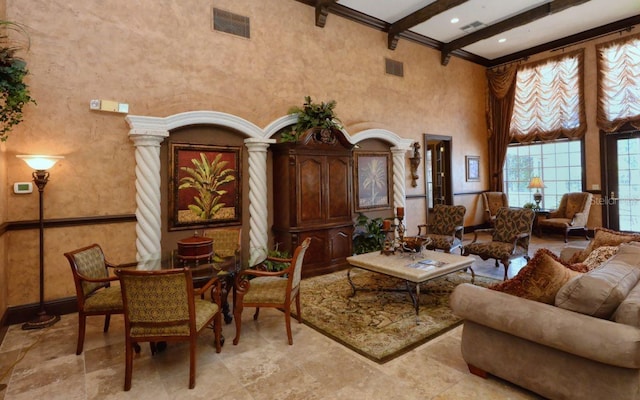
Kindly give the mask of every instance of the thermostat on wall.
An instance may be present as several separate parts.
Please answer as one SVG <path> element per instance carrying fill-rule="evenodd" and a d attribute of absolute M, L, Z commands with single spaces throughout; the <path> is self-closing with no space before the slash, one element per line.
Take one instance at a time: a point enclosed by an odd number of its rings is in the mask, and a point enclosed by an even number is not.
<path fill-rule="evenodd" d="M 33 192 L 33 186 L 32 182 L 15 182 L 13 188 L 15 194 L 28 194 Z"/>

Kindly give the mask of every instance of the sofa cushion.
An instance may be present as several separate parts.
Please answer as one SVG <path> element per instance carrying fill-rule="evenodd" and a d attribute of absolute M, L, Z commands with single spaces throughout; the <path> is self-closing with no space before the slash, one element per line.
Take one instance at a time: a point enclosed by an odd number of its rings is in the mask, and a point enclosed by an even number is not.
<path fill-rule="evenodd" d="M 555 305 L 562 308 L 600 318 L 610 318 L 614 312 L 638 282 L 640 278 L 640 269 L 623 261 L 619 261 L 614 256 L 601 267 L 571 279 L 558 291 L 555 300 Z"/>
<path fill-rule="evenodd" d="M 525 267 L 521 269 L 515 277 L 490 287 L 491 289 L 511 294 L 520 297 L 549 304 L 553 304 L 558 290 L 568 281 L 574 277 L 581 274 L 570 269 L 560 262 L 560 259 L 550 251 L 546 249 L 539 249 Z"/>
<path fill-rule="evenodd" d="M 595 234 L 594 238 L 583 251 L 575 253 L 569 261 L 571 263 L 575 263 L 584 261 L 594 248 L 595 249 L 604 246 L 617 246 L 623 243 L 634 241 L 640 241 L 640 234 L 636 234 L 621 232 L 599 227 L 600 228 L 595 228 Z"/>

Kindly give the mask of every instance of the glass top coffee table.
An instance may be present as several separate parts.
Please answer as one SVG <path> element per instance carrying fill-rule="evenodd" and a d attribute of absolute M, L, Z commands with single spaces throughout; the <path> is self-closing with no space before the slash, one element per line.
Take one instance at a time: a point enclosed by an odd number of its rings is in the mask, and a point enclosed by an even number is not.
<path fill-rule="evenodd" d="M 382 290 L 373 288 L 356 288 L 351 278 L 351 269 L 355 267 L 405 280 L 406 291 L 410 294 L 416 313 L 416 319 L 418 323 L 419 307 L 420 284 L 439 277 L 468 268 L 471 272 L 473 284 L 476 275 L 471 267 L 474 257 L 456 255 L 452 254 L 427 250 L 418 253 L 399 253 L 388 255 L 382 254 L 378 251 L 347 257 L 347 261 L 351 267 L 347 273 L 347 278 L 352 290 L 353 297 L 357 290 Z"/>

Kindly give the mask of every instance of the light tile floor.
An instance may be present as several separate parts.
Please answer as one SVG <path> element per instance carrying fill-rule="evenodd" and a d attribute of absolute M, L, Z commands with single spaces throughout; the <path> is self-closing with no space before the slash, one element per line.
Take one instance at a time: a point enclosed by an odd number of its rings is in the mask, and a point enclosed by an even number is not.
<path fill-rule="evenodd" d="M 185 398 L 206 399 L 369 399 L 539 399 L 536 395 L 495 377 L 483 379 L 469 373 L 460 353 L 461 326 L 387 363 L 380 365 L 357 354 L 303 324 L 292 323 L 294 346 L 287 345 L 282 312 L 264 309 L 257 322 L 252 320 L 252 310 L 246 310 L 243 316 L 243 333 L 240 343 L 235 347 L 231 342 L 235 334 L 234 324 L 224 325 L 223 332 L 228 341 L 218 355 L 213 346 L 213 334 L 209 330 L 200 336 L 197 363 L 196 388 L 188 390 L 188 345 L 173 344 L 164 352 L 152 357 L 146 343 L 141 354 L 134 359 L 132 391 L 123 392 L 124 372 L 123 320 L 121 316 L 113 316 L 109 333 L 102 333 L 103 318 L 89 317 L 84 350 L 80 356 L 75 355 L 77 332 L 77 314 L 64 315 L 56 325 L 40 331 L 22 331 L 19 324 L 10 327 L 0 347 L 0 400 L 29 399 L 151 399 L 155 400 Z M 483 262 L 478 259 L 474 264 L 477 274 L 502 278 L 503 267 L 495 268 L 492 261 Z M 564 246 L 564 242 L 533 239 L 531 256 L 539 246 L 558 250 Z M 510 268 L 510 276 L 515 275 L 525 262 L 515 261 Z M 574 240 L 570 244 L 583 245 L 587 242 Z"/>

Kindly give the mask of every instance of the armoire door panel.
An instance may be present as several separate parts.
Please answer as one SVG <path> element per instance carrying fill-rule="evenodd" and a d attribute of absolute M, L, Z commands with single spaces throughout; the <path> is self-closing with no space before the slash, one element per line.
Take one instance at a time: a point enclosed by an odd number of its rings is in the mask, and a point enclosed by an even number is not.
<path fill-rule="evenodd" d="M 298 225 L 305 223 L 322 220 L 323 218 L 323 192 L 322 184 L 323 166 L 320 160 L 316 158 L 304 157 L 300 157 L 298 181 L 298 192 L 299 200 L 298 204 L 299 218 Z"/>
<path fill-rule="evenodd" d="M 346 226 L 339 228 L 335 228 L 328 231 L 328 239 L 330 243 L 330 254 L 329 256 L 332 262 L 341 261 L 345 261 L 345 258 L 352 255 L 352 244 L 353 226 Z"/>
<path fill-rule="evenodd" d="M 328 200 L 327 214 L 329 220 L 342 219 L 351 219 L 351 209 L 352 205 L 351 198 L 351 176 L 350 159 L 346 157 L 328 157 L 328 190 L 327 194 Z"/>

